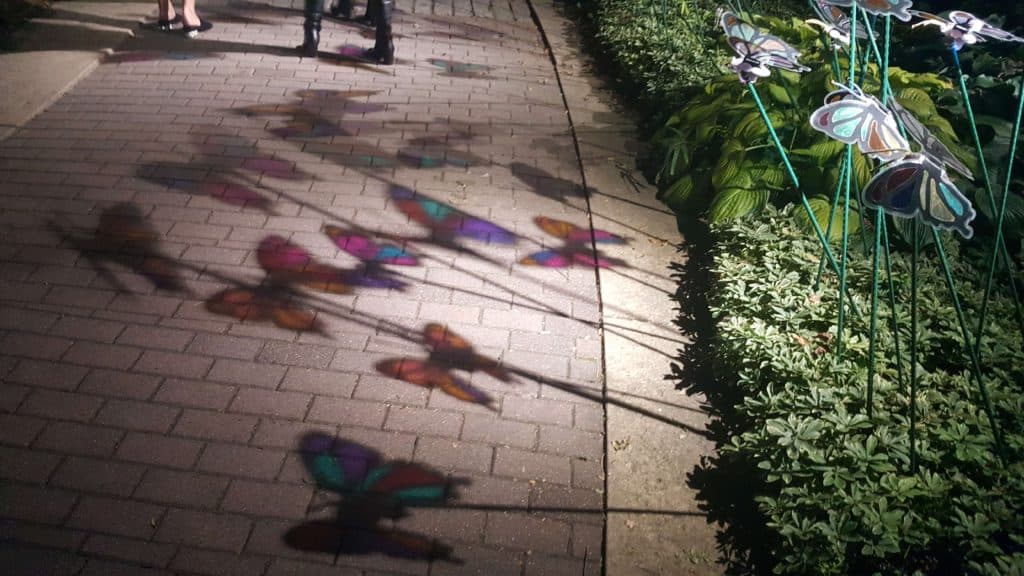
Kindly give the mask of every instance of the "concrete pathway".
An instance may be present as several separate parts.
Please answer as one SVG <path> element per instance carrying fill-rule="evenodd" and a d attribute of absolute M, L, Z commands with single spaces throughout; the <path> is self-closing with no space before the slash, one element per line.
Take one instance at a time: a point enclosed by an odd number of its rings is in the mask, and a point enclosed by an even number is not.
<path fill-rule="evenodd" d="M 92 59 L 65 84 L 22 99 L 15 90 L 0 93 L 24 104 L 0 147 L 0 263 L 0 562 L 18 574 L 684 574 L 713 572 L 714 538 L 686 485 L 686 476 L 708 446 L 698 399 L 679 394 L 665 378 L 680 347 L 669 264 L 683 260 L 673 218 L 630 175 L 636 147 L 631 125 L 587 72 L 571 25 L 548 0 L 396 0 L 397 66 L 369 66 L 352 57 L 373 42 L 352 23 L 325 22 L 319 59 L 298 59 L 290 48 L 302 39 L 299 11 L 251 3 L 200 6 L 217 27 L 194 41 L 137 26 L 139 3 L 69 3 L 104 40 L 79 51 Z M 23 86 L 5 66 L 2 86 Z"/>

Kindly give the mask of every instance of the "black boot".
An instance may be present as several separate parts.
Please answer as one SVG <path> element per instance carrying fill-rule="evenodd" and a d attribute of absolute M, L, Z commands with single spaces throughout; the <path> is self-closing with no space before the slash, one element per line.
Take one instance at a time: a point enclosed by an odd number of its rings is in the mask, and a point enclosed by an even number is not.
<path fill-rule="evenodd" d="M 371 4 L 376 4 L 378 11 L 376 25 L 375 46 L 370 52 L 370 57 L 379 63 L 387 65 L 394 65 L 394 48 L 392 32 L 392 16 L 393 0 L 369 0 Z"/>
<path fill-rule="evenodd" d="M 336 0 L 330 7 L 330 13 L 332 17 L 344 19 L 351 19 L 352 13 L 352 0 Z"/>
<path fill-rule="evenodd" d="M 318 49 L 323 11 L 323 0 L 305 0 L 304 40 L 303 44 L 298 47 L 300 54 L 305 57 L 314 57 L 318 54 Z"/>

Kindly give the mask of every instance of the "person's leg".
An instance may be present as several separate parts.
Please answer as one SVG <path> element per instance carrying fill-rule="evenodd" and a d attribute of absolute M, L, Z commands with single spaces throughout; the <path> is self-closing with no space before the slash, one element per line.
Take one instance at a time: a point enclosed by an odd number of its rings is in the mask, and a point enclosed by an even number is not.
<path fill-rule="evenodd" d="M 330 7 L 330 13 L 332 17 L 347 19 L 351 19 L 352 13 L 352 0 L 335 0 Z"/>
<path fill-rule="evenodd" d="M 321 23 L 323 11 L 323 0 L 305 0 L 304 7 L 304 43 L 298 47 L 301 55 L 307 57 L 316 57 L 320 38 Z"/>
<path fill-rule="evenodd" d="M 198 27 L 201 25 L 201 21 L 196 12 L 195 5 L 195 0 L 183 0 L 182 13 L 183 11 L 183 22 L 184 26 L 193 27 Z"/>
<path fill-rule="evenodd" d="M 171 23 L 178 18 L 172 3 L 168 0 L 158 0 L 158 24 L 161 29 L 169 29 Z"/>
<path fill-rule="evenodd" d="M 376 28 L 375 41 L 375 45 L 371 52 L 372 57 L 378 62 L 383 64 L 390 65 L 394 63 L 394 48 L 392 30 L 392 22 L 393 0 L 369 0 L 370 3 L 376 5 L 376 19 L 375 24 Z"/>

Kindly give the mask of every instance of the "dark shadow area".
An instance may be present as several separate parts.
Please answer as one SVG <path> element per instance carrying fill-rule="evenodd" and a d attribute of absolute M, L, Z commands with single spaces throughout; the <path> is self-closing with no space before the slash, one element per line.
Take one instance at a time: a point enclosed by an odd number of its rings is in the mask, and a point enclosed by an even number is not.
<path fill-rule="evenodd" d="M 436 388 L 457 399 L 465 402 L 479 404 L 495 412 L 494 398 L 485 392 L 476 388 L 452 371 L 459 370 L 471 373 L 479 370 L 507 384 L 512 381 L 511 375 L 496 360 L 477 354 L 470 343 L 443 325 L 432 323 L 425 326 L 422 333 L 423 343 L 429 351 L 429 357 L 425 359 L 401 358 L 382 360 L 375 365 L 376 369 L 386 376 L 425 388 Z"/>
<path fill-rule="evenodd" d="M 314 332 L 329 338 L 322 324 L 317 318 L 317 312 L 301 303 L 301 295 L 285 285 L 273 284 L 247 285 L 236 282 L 236 286 L 221 291 L 207 299 L 205 303 L 206 309 L 213 313 L 228 316 L 244 322 L 252 322 L 269 321 L 281 328 L 289 330 Z"/>
<path fill-rule="evenodd" d="M 397 521 L 407 515 L 407 508 L 422 505 L 440 506 L 456 497 L 455 487 L 467 481 L 448 477 L 423 465 L 398 461 L 385 461 L 377 451 L 356 443 L 320 433 L 308 433 L 300 439 L 300 448 L 306 471 L 320 489 L 339 499 L 333 502 L 311 505 L 310 509 L 335 507 L 334 520 L 309 520 L 290 529 L 283 537 L 286 545 L 299 550 L 332 554 L 336 563 L 339 555 L 362 555 L 379 553 L 387 556 L 424 561 L 440 560 L 458 564 L 463 562 L 455 557 L 451 547 L 424 535 L 385 526 L 385 521 Z"/>
<path fill-rule="evenodd" d="M 705 293 L 713 284 L 711 251 L 712 239 L 705 221 L 680 221 L 680 228 L 687 240 L 685 264 L 672 263 L 673 276 L 678 282 L 675 298 L 678 303 L 677 328 L 693 342 L 679 349 L 677 359 L 664 379 L 674 381 L 677 389 L 704 396 L 706 411 L 710 417 L 706 436 L 717 444 L 715 455 L 703 457 L 700 464 L 688 475 L 688 485 L 697 491 L 699 508 L 707 513 L 708 522 L 718 525 L 716 537 L 720 560 L 727 568 L 728 574 L 771 574 L 773 541 L 772 533 L 765 529 L 766 519 L 758 509 L 753 487 L 760 484 L 750 481 L 763 473 L 751 463 L 720 451 L 733 435 L 746 429 L 742 416 L 734 409 L 744 396 L 732 383 L 715 373 L 713 358 L 715 322 Z"/>
<path fill-rule="evenodd" d="M 149 281 L 155 288 L 172 292 L 187 292 L 182 280 L 182 269 L 176 261 L 160 253 L 160 235 L 137 206 L 129 203 L 120 203 L 101 212 L 98 224 L 91 236 L 79 236 L 54 221 L 47 223 L 50 230 L 82 255 L 104 280 L 121 292 L 130 292 L 116 276 L 110 264 L 121 266 Z"/>

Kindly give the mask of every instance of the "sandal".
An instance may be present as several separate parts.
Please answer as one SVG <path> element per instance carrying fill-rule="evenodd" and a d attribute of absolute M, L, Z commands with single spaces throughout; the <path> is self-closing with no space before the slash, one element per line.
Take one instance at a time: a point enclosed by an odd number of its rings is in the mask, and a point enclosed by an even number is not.
<path fill-rule="evenodd" d="M 158 19 L 157 24 L 157 29 L 161 31 L 169 31 L 172 25 L 182 23 L 183 20 L 181 14 L 177 14 L 174 18 L 168 19 Z"/>
<path fill-rule="evenodd" d="M 212 29 L 213 25 L 211 21 L 200 20 L 200 24 L 197 26 L 193 26 L 183 25 L 182 30 L 186 37 L 192 39 L 197 38 L 200 32 L 204 32 Z"/>

